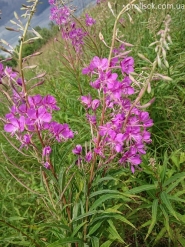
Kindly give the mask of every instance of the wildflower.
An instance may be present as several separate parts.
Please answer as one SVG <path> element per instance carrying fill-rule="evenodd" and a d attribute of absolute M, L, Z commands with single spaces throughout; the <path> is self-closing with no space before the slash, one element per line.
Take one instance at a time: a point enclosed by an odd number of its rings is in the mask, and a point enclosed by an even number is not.
<path fill-rule="evenodd" d="M 87 108 L 87 109 L 91 107 L 92 99 L 90 95 L 90 94 L 86 96 L 81 96 L 81 101 Z"/>
<path fill-rule="evenodd" d="M 50 11 L 50 20 L 55 21 L 57 25 L 64 25 L 68 23 L 69 21 L 70 13 L 70 9 L 66 6 L 65 6 L 61 8 L 60 8 L 56 6 L 55 6 L 51 8 Z"/>
<path fill-rule="evenodd" d="M 5 75 L 4 71 L 4 67 L 2 63 L 0 63 L 0 85 L 2 83 L 1 78 L 3 78 Z"/>
<path fill-rule="evenodd" d="M 24 130 L 25 120 L 24 116 L 22 116 L 18 119 L 13 117 L 8 119 L 8 123 L 6 125 L 5 123 L 4 129 L 6 132 L 10 132 L 13 136 L 16 132 L 23 132 Z"/>
<path fill-rule="evenodd" d="M 96 99 L 92 99 L 92 97 L 82 96 L 83 102 L 88 109 L 92 109 L 94 114 L 92 115 L 86 114 L 87 119 L 91 125 L 91 128 L 97 129 L 98 134 L 101 138 L 93 138 L 94 148 L 95 153 L 105 159 L 106 154 L 111 154 L 110 160 L 113 160 L 117 155 L 118 152 L 121 157 L 119 164 L 124 165 L 129 164 L 132 172 L 134 173 L 136 168 L 141 162 L 141 156 L 146 153 L 146 149 L 145 144 L 151 142 L 150 133 L 146 130 L 153 125 L 153 121 L 150 118 L 148 112 L 144 112 L 136 106 L 132 108 L 132 103 L 128 96 L 134 94 L 134 89 L 131 84 L 131 81 L 128 74 L 134 71 L 134 59 L 131 57 L 116 57 L 116 59 L 112 58 L 112 64 L 108 65 L 108 58 L 100 58 L 96 56 L 93 58 L 88 66 L 82 70 L 82 73 L 95 77 L 95 80 L 90 82 L 90 84 L 94 89 L 98 90 L 98 95 L 102 94 L 105 103 L 104 106 L 104 112 L 101 116 L 106 116 L 103 120 L 101 125 L 97 127 L 97 118 L 99 115 L 96 111 L 100 105 L 100 101 Z M 114 72 L 116 68 L 121 69 L 124 78 L 120 81 L 118 79 L 118 74 Z M 126 48 L 122 46 L 118 49 L 123 50 Z M 89 158 L 85 156 L 85 159 L 88 163 Z"/>
<path fill-rule="evenodd" d="M 44 96 L 44 97 L 42 101 L 42 104 L 48 109 L 52 111 L 53 110 L 60 110 L 60 109 L 56 104 L 56 100 L 53 96 L 49 95 L 48 95 Z"/>
<path fill-rule="evenodd" d="M 26 147 L 28 150 L 28 147 L 31 143 L 31 135 L 30 134 L 26 134 L 24 135 L 22 136 L 24 137 L 20 136 L 19 139 L 19 140 L 21 143 L 20 149 L 24 147 Z"/>
<path fill-rule="evenodd" d="M 91 104 L 91 107 L 93 111 L 97 111 L 95 110 L 99 107 L 100 103 L 100 100 L 96 99 L 94 99 Z"/>
<path fill-rule="evenodd" d="M 41 127 L 42 123 L 46 122 L 46 123 L 51 121 L 52 117 L 50 113 L 49 114 L 44 106 L 39 106 L 41 107 L 37 107 L 39 108 L 37 109 L 32 108 L 28 109 L 27 113 L 29 120 L 29 121 L 32 125 L 37 124 L 38 124 L 39 130 Z"/>
<path fill-rule="evenodd" d="M 49 163 L 50 162 L 45 162 L 44 165 L 45 168 L 49 170 L 51 167 Z"/>
<path fill-rule="evenodd" d="M 96 22 L 94 19 L 87 14 L 86 15 L 86 20 L 85 18 L 86 26 L 91 26 L 95 24 Z"/>
<path fill-rule="evenodd" d="M 13 71 L 11 67 L 6 67 L 4 72 L 5 72 L 6 75 L 11 78 L 16 78 L 17 77 L 17 73 Z"/>
<path fill-rule="evenodd" d="M 65 141 L 65 140 L 73 138 L 74 136 L 73 132 L 72 132 L 67 124 L 62 124 L 52 121 L 54 122 L 51 122 L 48 126 L 48 130 L 51 132 L 58 142 Z"/>
<path fill-rule="evenodd" d="M 50 146 L 46 146 L 43 148 L 42 155 L 45 156 L 49 156 L 51 154 L 52 150 Z"/>
<path fill-rule="evenodd" d="M 122 72 L 128 74 L 134 71 L 134 67 L 133 69 L 134 63 L 134 59 L 132 57 L 129 57 L 125 58 L 125 59 L 121 61 L 121 68 Z"/>
<path fill-rule="evenodd" d="M 97 116 L 93 115 L 86 114 L 86 116 L 88 120 L 90 123 L 90 124 L 95 125 L 96 125 L 96 117 Z"/>
<path fill-rule="evenodd" d="M 92 151 L 91 153 L 90 151 L 86 153 L 85 157 L 85 161 L 89 163 L 92 159 Z"/>
<path fill-rule="evenodd" d="M 48 1 L 50 5 L 54 5 L 55 4 L 55 0 L 48 0 Z"/>
<path fill-rule="evenodd" d="M 82 146 L 80 145 L 76 145 L 76 146 L 72 151 L 74 154 L 79 155 L 82 153 Z"/>

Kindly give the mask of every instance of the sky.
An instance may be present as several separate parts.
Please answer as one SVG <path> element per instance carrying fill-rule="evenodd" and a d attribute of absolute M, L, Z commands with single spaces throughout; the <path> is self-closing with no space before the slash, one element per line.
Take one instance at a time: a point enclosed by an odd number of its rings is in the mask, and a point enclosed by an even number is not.
<path fill-rule="evenodd" d="M 0 39 L 3 39 L 7 41 L 10 45 L 15 46 L 18 44 L 18 38 L 21 34 L 17 32 L 8 31 L 4 28 L 6 27 L 10 27 L 14 28 L 13 24 L 9 21 L 11 20 L 16 21 L 15 17 L 14 16 L 14 10 L 20 17 L 24 12 L 24 11 L 20 9 L 22 4 L 29 5 L 31 5 L 31 3 L 27 3 L 26 0 L 0 0 L 1 19 L 0 20 Z M 33 28 L 36 26 L 44 27 L 48 27 L 48 23 L 50 22 L 49 18 L 50 6 L 48 2 L 48 0 L 40 0 L 41 4 L 38 4 L 36 13 L 33 18 L 31 24 Z M 77 7 L 78 11 L 78 14 L 86 7 L 90 4 L 94 3 L 96 1 L 94 0 L 73 0 L 73 5 Z M 21 21 L 23 20 L 23 23 L 25 23 L 24 17 Z"/>

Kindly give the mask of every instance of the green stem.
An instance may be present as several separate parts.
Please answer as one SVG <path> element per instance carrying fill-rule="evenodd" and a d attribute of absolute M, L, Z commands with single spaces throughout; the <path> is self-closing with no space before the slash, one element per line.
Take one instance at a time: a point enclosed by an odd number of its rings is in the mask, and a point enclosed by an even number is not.
<path fill-rule="evenodd" d="M 27 237 L 29 240 L 30 238 L 30 240 L 35 246 L 40 247 L 40 244 L 39 244 L 27 234 L 23 232 L 23 231 L 18 228 L 3 220 L 0 220 L 0 222 L 2 222 L 8 226 L 16 230 L 22 234 L 22 235 Z"/>
<path fill-rule="evenodd" d="M 115 42 L 116 38 L 116 30 L 118 22 L 121 16 L 128 8 L 128 6 L 129 6 L 135 2 L 137 0 L 133 0 L 123 8 L 120 12 L 116 18 L 114 25 L 112 38 L 112 42 L 111 44 L 109 56 L 108 61 L 109 66 L 110 64 L 111 58 L 114 47 Z"/>
<path fill-rule="evenodd" d="M 23 57 L 22 59 L 23 44 L 25 40 L 28 29 L 29 26 L 32 18 L 35 12 L 35 10 L 39 0 L 35 0 L 35 1 L 30 12 L 30 14 L 27 22 L 25 26 L 23 34 L 21 38 L 19 52 L 19 68 L 20 74 L 22 81 L 22 85 L 24 96 L 25 96 L 26 104 L 29 105 L 28 102 L 26 86 L 24 79 L 23 66 L 22 61 Z"/>

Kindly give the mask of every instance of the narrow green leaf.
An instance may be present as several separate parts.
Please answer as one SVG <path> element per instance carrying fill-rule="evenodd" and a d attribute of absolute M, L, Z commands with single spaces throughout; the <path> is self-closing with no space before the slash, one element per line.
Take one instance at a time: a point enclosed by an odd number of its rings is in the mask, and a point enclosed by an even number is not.
<path fill-rule="evenodd" d="M 164 187 L 168 185 L 169 184 L 170 184 L 176 180 L 183 177 L 184 179 L 185 177 L 185 172 L 181 172 L 183 173 L 178 173 L 176 174 L 166 181 L 165 181 L 163 185 Z"/>
<path fill-rule="evenodd" d="M 157 187 L 158 186 L 153 184 L 151 185 L 143 185 L 132 189 L 126 192 L 127 193 L 132 194 L 136 194 L 144 191 L 151 190 L 155 190 Z"/>
<path fill-rule="evenodd" d="M 53 242 L 55 243 L 53 243 L 48 245 L 47 247 L 65 247 L 62 245 L 66 244 L 71 243 L 79 243 L 80 244 L 84 242 L 78 238 L 69 238 L 71 237 L 63 239 Z"/>
<path fill-rule="evenodd" d="M 106 201 L 107 200 L 114 199 L 112 200 L 117 199 L 122 199 L 126 202 L 130 201 L 129 200 L 126 196 L 125 199 L 121 194 L 121 196 L 117 194 L 106 194 L 102 196 L 96 200 L 90 208 L 90 210 L 96 209 L 100 204 L 102 207 L 102 203 Z"/>
<path fill-rule="evenodd" d="M 93 222 L 93 223 L 100 220 L 109 219 L 114 218 L 115 220 L 119 220 L 133 227 L 134 229 L 135 227 L 135 226 L 123 216 L 121 214 L 115 213 L 109 212 L 111 213 L 107 212 L 105 213 L 104 213 L 100 216 L 95 218 Z"/>
<path fill-rule="evenodd" d="M 151 224 L 152 220 L 149 220 L 147 221 L 140 226 L 139 229 L 147 226 Z"/>
<path fill-rule="evenodd" d="M 182 236 L 180 237 L 179 235 L 178 240 L 178 242 L 184 247 L 185 245 L 185 240 Z"/>
<path fill-rule="evenodd" d="M 91 237 L 91 239 L 92 247 L 99 247 L 99 239 L 96 237 L 95 236 Z"/>
<path fill-rule="evenodd" d="M 99 190 L 94 192 L 90 195 L 90 199 L 91 198 L 98 195 L 103 194 L 105 195 L 106 193 L 106 195 L 111 194 L 116 194 L 122 196 L 128 196 L 125 192 L 125 194 L 120 192 L 116 190 L 111 190 L 108 189 L 104 190 Z"/>
<path fill-rule="evenodd" d="M 170 195 L 168 196 L 169 200 L 173 200 L 178 202 L 182 202 L 185 203 L 185 199 L 182 199 L 176 196 L 177 195 L 171 196 Z"/>
<path fill-rule="evenodd" d="M 148 232 L 145 238 L 145 240 L 146 240 L 152 231 L 156 223 L 157 214 L 158 206 L 158 201 L 160 200 L 156 199 L 153 201 L 152 208 L 152 219 L 151 224 L 148 230 Z"/>
<path fill-rule="evenodd" d="M 170 236 L 170 231 L 169 218 L 168 214 L 165 209 L 161 204 L 160 207 L 160 208 L 164 216 L 164 224 L 166 229 Z"/>
<path fill-rule="evenodd" d="M 166 228 L 164 226 L 160 231 L 155 238 L 155 240 L 153 245 L 154 247 L 156 243 L 163 237 L 166 232 Z"/>
<path fill-rule="evenodd" d="M 76 227 L 75 228 L 71 236 L 73 237 L 79 232 L 80 228 L 86 224 L 88 222 L 84 221 L 86 222 L 83 222 L 79 225 Z"/>
<path fill-rule="evenodd" d="M 166 193 L 172 192 L 171 191 L 175 188 L 176 188 L 179 183 L 185 179 L 185 177 L 182 177 L 178 179 L 174 182 L 166 189 Z"/>
<path fill-rule="evenodd" d="M 116 181 L 117 179 L 113 177 L 109 176 L 101 178 L 95 180 L 92 185 L 93 186 L 100 184 L 102 182 L 114 180 Z"/>
<path fill-rule="evenodd" d="M 159 168 L 161 168 L 160 171 L 160 177 L 163 184 L 165 178 L 167 166 L 168 161 L 168 157 L 167 152 L 165 152 L 162 166 Z"/>
<path fill-rule="evenodd" d="M 95 232 L 98 230 L 101 225 L 103 221 L 98 221 L 95 225 L 94 223 L 92 227 L 91 225 L 89 231 L 88 235 L 90 235 L 90 236 Z"/>
<path fill-rule="evenodd" d="M 113 220 L 108 220 L 109 226 L 108 230 L 109 232 L 116 241 L 117 239 L 120 243 L 124 244 L 125 242 L 124 241 L 119 234 L 116 229 L 112 221 Z"/>
<path fill-rule="evenodd" d="M 26 218 L 18 216 L 11 216 L 13 217 L 9 217 L 8 220 L 9 221 L 18 221 L 26 219 Z"/>
<path fill-rule="evenodd" d="M 107 241 L 100 246 L 101 247 L 110 247 L 111 243 L 112 245 L 113 240 L 109 240 Z"/>
<path fill-rule="evenodd" d="M 162 201 L 166 206 L 171 214 L 178 220 L 179 220 L 174 209 L 173 208 L 168 197 L 168 195 L 164 190 L 161 194 L 161 199 Z"/>
<path fill-rule="evenodd" d="M 91 211 L 89 212 L 79 216 L 73 219 L 72 218 L 72 222 L 77 221 L 86 217 L 96 214 L 98 212 L 95 210 L 93 211 Z"/>

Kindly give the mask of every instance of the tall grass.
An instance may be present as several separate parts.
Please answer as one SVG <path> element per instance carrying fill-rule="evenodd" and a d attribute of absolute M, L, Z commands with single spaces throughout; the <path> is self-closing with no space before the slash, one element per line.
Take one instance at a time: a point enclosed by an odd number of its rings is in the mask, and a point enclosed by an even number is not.
<path fill-rule="evenodd" d="M 101 215 L 90 222 L 90 228 L 100 240 L 102 247 L 111 246 L 124 246 L 139 247 L 154 246 L 158 247 L 175 246 L 185 246 L 184 209 L 184 192 L 185 133 L 184 121 L 185 109 L 184 104 L 185 54 L 184 50 L 185 46 L 185 9 L 179 10 L 146 10 L 141 12 L 132 11 L 133 24 L 129 22 L 129 16 L 119 25 L 119 29 L 123 34 L 123 39 L 127 42 L 133 44 L 132 53 L 134 57 L 138 74 L 142 73 L 145 63 L 137 54 L 142 53 L 153 62 L 155 55 L 154 48 L 148 46 L 157 38 L 156 34 L 161 28 L 166 14 L 170 14 L 172 19 L 171 30 L 171 37 L 173 42 L 167 55 L 170 68 L 159 69 L 161 74 L 165 74 L 172 78 L 172 81 L 167 82 L 160 80 L 152 82 L 152 91 L 142 99 L 143 104 L 155 96 L 155 101 L 149 109 L 150 115 L 154 122 L 152 129 L 152 143 L 148 149 L 148 153 L 144 157 L 141 167 L 142 171 L 132 176 L 127 168 L 118 170 L 114 167 L 108 175 L 110 180 L 103 180 L 98 172 L 93 183 L 94 202 L 98 199 L 97 190 L 111 189 L 126 193 L 131 189 L 132 199 L 117 199 L 117 195 L 106 202 L 102 199 L 96 209 L 100 211 L 111 205 L 111 215 L 120 210 L 136 228 L 117 220 L 114 224 L 109 219 L 108 224 Z M 68 172 L 68 168 L 73 159 L 71 151 L 76 143 L 82 144 L 89 141 L 90 137 L 88 124 L 84 121 L 85 117 L 85 112 L 79 101 L 80 94 L 78 84 L 79 82 L 85 95 L 92 90 L 86 77 L 82 76 L 81 69 L 89 63 L 89 58 L 97 55 L 101 57 L 107 57 L 107 49 L 98 36 L 100 30 L 106 42 L 110 44 L 110 35 L 114 23 L 114 19 L 106 4 L 102 4 L 87 10 L 97 21 L 93 39 L 87 40 L 88 52 L 84 56 L 82 63 L 77 64 L 76 72 L 72 74 L 64 57 L 63 44 L 55 40 L 51 40 L 41 49 L 42 55 L 31 60 L 30 64 L 37 63 L 36 73 L 47 72 L 45 84 L 35 89 L 33 93 L 47 94 L 48 92 L 55 96 L 61 111 L 54 116 L 57 121 L 69 123 L 72 129 L 78 132 L 73 141 L 63 144 L 54 144 L 52 159 L 61 180 L 66 183 L 73 177 L 73 182 L 67 194 L 68 198 L 73 198 L 74 190 L 78 191 L 75 199 L 73 211 L 74 219 L 78 219 L 83 213 L 82 201 L 85 194 L 84 190 L 86 181 L 83 174 L 77 173 L 74 179 L 75 167 Z M 50 245 L 63 237 L 68 230 L 63 216 L 64 212 L 59 205 L 55 211 L 45 192 L 45 181 L 40 180 L 40 172 L 37 168 L 37 162 L 33 160 L 30 153 L 24 158 L 17 153 L 1 134 L 0 139 L 1 144 L 0 165 L 0 183 L 1 187 L 0 198 L 0 246 L 70 246 L 65 243 Z M 119 0 L 110 2 L 115 12 L 120 10 L 123 3 Z M 57 196 L 56 184 L 52 181 L 49 185 L 54 193 L 53 197 L 55 201 L 60 200 Z M 81 237 L 80 226 L 73 224 L 74 229 L 79 227 L 79 234 L 73 235 Z M 171 196 L 170 203 L 165 194 L 163 190 L 168 192 Z M 169 1 L 174 4 L 184 4 L 183 1 Z M 96 247 L 96 237 L 89 246 Z M 5 107 L 1 106 L 2 116 L 6 113 Z M 59 184 L 59 190 L 63 191 L 65 184 Z M 30 72 L 26 75 L 31 78 L 35 71 Z M 56 39 L 61 40 L 60 31 Z M 162 2 L 157 0 L 152 2 L 156 4 Z M 141 188 L 134 191 L 135 186 Z M 99 220 L 99 227 L 95 224 Z M 159 187 L 154 187 L 159 182 Z M 183 221 L 178 221 L 181 216 Z M 15 166 L 21 167 L 22 171 Z"/>

